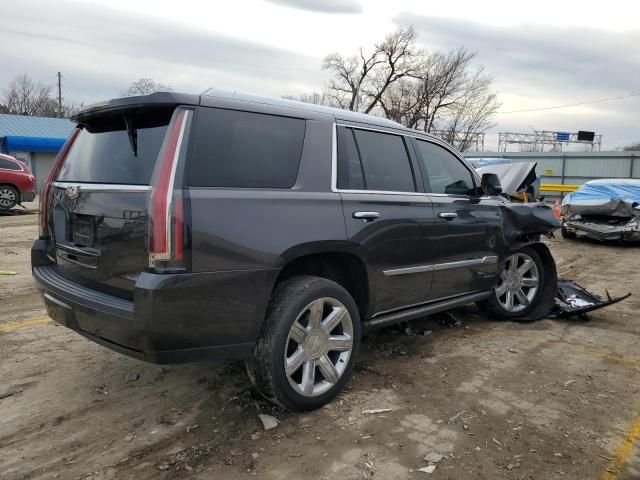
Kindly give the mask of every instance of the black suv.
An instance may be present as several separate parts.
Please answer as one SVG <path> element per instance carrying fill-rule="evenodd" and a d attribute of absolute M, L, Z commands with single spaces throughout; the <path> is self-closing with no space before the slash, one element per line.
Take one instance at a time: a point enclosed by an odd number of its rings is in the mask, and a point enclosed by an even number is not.
<path fill-rule="evenodd" d="M 170 363 L 202 359 L 245 359 L 250 377 L 260 392 L 270 399 L 293 410 L 313 409 L 326 403 L 340 391 L 351 374 L 363 332 L 473 302 L 482 303 L 494 316 L 505 318 L 538 316 L 547 311 L 555 295 L 556 275 L 553 259 L 539 237 L 559 226 L 550 208 L 542 204 L 515 204 L 502 197 L 495 175 L 478 176 L 457 151 L 437 138 L 382 118 L 314 105 L 210 89 L 202 95 L 163 93 L 113 100 L 85 108 L 74 118 L 78 126 L 61 151 L 42 193 L 40 235 L 32 250 L 33 275 L 43 292 L 48 314 L 56 321 L 109 348 L 149 362 Z"/>

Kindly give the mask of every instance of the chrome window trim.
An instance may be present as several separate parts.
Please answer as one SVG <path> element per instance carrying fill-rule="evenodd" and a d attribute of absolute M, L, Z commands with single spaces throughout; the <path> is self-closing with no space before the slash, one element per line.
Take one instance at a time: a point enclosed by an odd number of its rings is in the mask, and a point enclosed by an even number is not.
<path fill-rule="evenodd" d="M 392 276 L 426 272 L 438 271 L 479 265 L 498 264 L 498 256 L 485 256 L 481 258 L 459 261 L 425 265 L 387 270 L 382 271 L 385 276 Z"/>
<path fill-rule="evenodd" d="M 401 195 L 433 196 L 448 197 L 455 197 L 456 195 L 426 192 L 409 192 L 387 191 L 368 190 L 346 189 L 339 189 L 337 186 L 337 126 L 377 132 L 392 135 L 402 136 L 422 141 L 430 142 L 442 147 L 463 163 L 463 164 L 480 184 L 480 179 L 474 168 L 470 166 L 462 156 L 454 151 L 443 141 L 435 137 L 426 137 L 401 131 L 386 130 L 345 123 L 334 122 L 332 136 L 332 150 L 331 191 L 337 193 L 365 193 L 378 194 Z M 467 195 L 466 198 L 473 198 Z M 483 196 L 482 198 L 489 198 Z"/>
<path fill-rule="evenodd" d="M 147 185 L 114 184 L 104 184 L 92 183 L 74 182 L 56 181 L 52 183 L 54 187 L 62 188 L 71 187 L 78 187 L 81 192 L 104 192 L 115 193 L 138 192 L 146 192 L 151 190 L 151 186 Z"/>

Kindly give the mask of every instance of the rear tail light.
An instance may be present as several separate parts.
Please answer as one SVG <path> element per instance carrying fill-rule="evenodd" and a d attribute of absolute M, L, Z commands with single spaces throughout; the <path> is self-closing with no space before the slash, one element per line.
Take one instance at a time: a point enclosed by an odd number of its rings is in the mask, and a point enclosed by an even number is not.
<path fill-rule="evenodd" d="M 184 151 L 187 143 L 184 139 L 187 135 L 192 111 L 185 109 L 177 109 L 168 130 L 168 134 L 159 155 L 159 159 L 153 175 L 150 199 L 149 226 L 149 267 L 177 267 L 176 262 L 182 261 L 184 257 L 184 206 L 182 188 L 182 178 L 184 158 Z"/>
<path fill-rule="evenodd" d="M 46 179 L 40 194 L 39 225 L 39 234 L 40 238 L 48 238 L 49 236 L 48 228 L 49 202 L 50 187 L 57 175 L 67 155 L 79 133 L 80 129 L 76 128 L 60 150 L 54 162 L 54 164 L 49 174 Z"/>

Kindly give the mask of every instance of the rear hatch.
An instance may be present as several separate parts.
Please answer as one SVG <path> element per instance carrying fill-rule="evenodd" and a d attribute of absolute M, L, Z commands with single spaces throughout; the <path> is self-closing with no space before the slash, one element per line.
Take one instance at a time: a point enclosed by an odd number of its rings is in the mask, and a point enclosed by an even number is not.
<path fill-rule="evenodd" d="M 140 273 L 149 267 L 149 233 L 150 212 L 148 207 L 158 163 L 175 119 L 176 105 L 135 105 L 130 108 L 100 109 L 79 118 L 79 131 L 62 160 L 47 192 L 46 230 L 49 236 L 49 252 L 61 274 L 90 288 L 125 298 L 132 298 L 135 282 Z"/>

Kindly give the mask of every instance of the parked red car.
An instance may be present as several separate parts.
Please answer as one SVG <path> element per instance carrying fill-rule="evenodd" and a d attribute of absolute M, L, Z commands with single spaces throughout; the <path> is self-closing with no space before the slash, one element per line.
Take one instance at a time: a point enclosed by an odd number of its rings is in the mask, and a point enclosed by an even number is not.
<path fill-rule="evenodd" d="M 25 163 L 11 156 L 0 154 L 0 210 L 7 210 L 12 208 L 16 205 L 26 201 L 33 201 L 35 197 L 35 178 Z"/>

